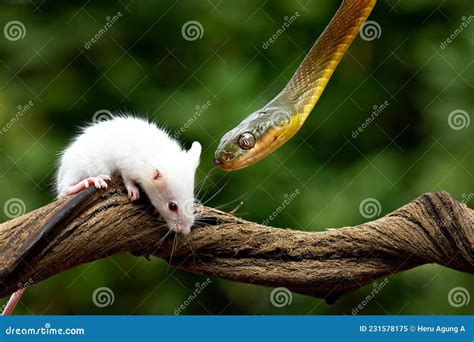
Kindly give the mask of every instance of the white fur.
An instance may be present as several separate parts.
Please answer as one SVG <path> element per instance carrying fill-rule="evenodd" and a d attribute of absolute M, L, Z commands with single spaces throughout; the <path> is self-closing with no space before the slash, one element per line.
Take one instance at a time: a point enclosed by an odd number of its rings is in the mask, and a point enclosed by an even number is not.
<path fill-rule="evenodd" d="M 102 175 L 121 175 L 125 183 L 132 182 L 140 185 L 171 229 L 178 232 L 189 233 L 193 221 L 194 183 L 195 171 L 199 163 L 201 145 L 195 141 L 189 151 L 184 150 L 177 141 L 173 139 L 163 130 L 152 123 L 140 118 L 128 116 L 121 116 L 86 127 L 83 131 L 63 153 L 60 159 L 60 165 L 57 175 L 57 188 L 58 196 L 65 196 L 67 188 L 87 178 Z M 178 206 L 178 212 L 172 212 L 167 205 L 173 200 Z M 158 179 L 153 179 L 157 169 L 161 175 Z"/>

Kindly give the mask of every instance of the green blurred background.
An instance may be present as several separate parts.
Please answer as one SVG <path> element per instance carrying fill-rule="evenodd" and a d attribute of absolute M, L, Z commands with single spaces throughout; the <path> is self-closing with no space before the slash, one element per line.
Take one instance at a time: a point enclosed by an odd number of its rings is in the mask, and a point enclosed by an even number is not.
<path fill-rule="evenodd" d="M 53 186 L 56 157 L 81 126 L 91 121 L 96 111 L 129 112 L 148 117 L 175 132 L 185 126 L 180 138 L 187 147 L 197 139 L 205 148 L 196 181 L 200 182 L 213 169 L 198 198 L 203 202 L 230 212 L 242 199 L 244 203 L 237 214 L 252 221 L 263 222 L 295 191 L 300 193 L 269 225 L 311 231 L 357 224 L 370 220 L 362 215 L 359 206 L 367 198 L 375 198 L 381 210 L 370 217 L 381 217 L 425 192 L 444 190 L 473 207 L 473 124 L 466 124 L 473 112 L 474 57 L 474 22 L 468 23 L 450 44 L 442 44 L 473 15 L 473 1 L 379 1 L 370 18 L 380 25 L 379 38 L 369 41 L 357 37 L 303 128 L 290 142 L 257 165 L 228 174 L 213 167 L 213 153 L 221 136 L 250 113 L 258 109 L 279 92 L 337 9 L 337 1 L 208 1 L 34 2 L 9 0 L 0 4 L 1 29 L 14 19 L 25 25 L 19 39 L 0 35 L 0 173 L 0 206 L 12 198 L 21 198 L 28 212 L 54 200 Z M 171 314 L 193 294 L 196 285 L 207 278 L 171 268 L 163 260 L 138 258 L 126 253 L 79 267 L 30 287 L 16 312 L 20 314 Z M 448 292 L 461 286 L 474 296 L 474 277 L 432 264 L 389 277 L 385 287 L 357 313 L 362 314 L 472 314 L 473 303 L 457 308 L 448 303 Z M 291 303 L 281 308 L 271 305 L 269 288 L 214 279 L 180 314 L 350 314 L 374 288 L 372 284 L 342 298 L 332 307 L 321 300 L 294 294 Z M 114 293 L 114 304 L 101 308 L 93 304 L 93 293 L 99 287 L 109 287 Z M 198 21 L 202 28 L 195 40 L 184 39 L 182 28 L 188 21 Z M 353 132 L 386 100 L 390 105 L 355 138 Z M 266 49 L 263 45 L 297 11 L 298 19 Z M 0 210 L 1 222 L 8 220 L 5 210 Z M 453 110 L 458 124 L 448 119 Z M 97 42 L 87 44 L 98 33 Z M 102 34 L 107 22 L 114 22 Z"/>

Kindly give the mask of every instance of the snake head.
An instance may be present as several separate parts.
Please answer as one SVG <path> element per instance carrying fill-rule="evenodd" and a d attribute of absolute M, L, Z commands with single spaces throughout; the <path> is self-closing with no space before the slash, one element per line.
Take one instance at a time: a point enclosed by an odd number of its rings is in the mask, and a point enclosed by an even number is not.
<path fill-rule="evenodd" d="M 262 159 L 282 145 L 294 135 L 300 126 L 295 124 L 300 120 L 295 120 L 295 116 L 291 115 L 290 111 L 277 107 L 272 108 L 267 108 L 254 112 L 237 126 L 223 136 L 216 151 L 214 161 L 217 166 L 224 170 L 229 171 L 240 169 L 252 164 Z"/>

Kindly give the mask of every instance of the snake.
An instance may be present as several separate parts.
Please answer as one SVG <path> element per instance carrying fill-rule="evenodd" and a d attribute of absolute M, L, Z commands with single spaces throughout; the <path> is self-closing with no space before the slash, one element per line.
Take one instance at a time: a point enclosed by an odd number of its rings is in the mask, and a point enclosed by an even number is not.
<path fill-rule="evenodd" d="M 244 168 L 259 161 L 269 155 L 288 141 L 298 132 L 318 101 L 336 68 L 364 23 L 367 19 L 376 3 L 376 0 L 344 0 L 327 26 L 306 55 L 294 74 L 280 93 L 263 107 L 249 115 L 241 122 L 222 137 L 215 153 L 214 162 L 218 167 L 226 171 L 230 171 Z"/>

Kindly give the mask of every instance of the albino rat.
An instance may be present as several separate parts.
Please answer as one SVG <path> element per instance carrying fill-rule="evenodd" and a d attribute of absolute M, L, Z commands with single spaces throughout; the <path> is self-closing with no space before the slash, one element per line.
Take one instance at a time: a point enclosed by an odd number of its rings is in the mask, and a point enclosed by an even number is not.
<path fill-rule="evenodd" d="M 179 143 L 154 124 L 139 118 L 128 116 L 120 116 L 86 127 L 83 131 L 63 153 L 60 160 L 60 165 L 57 175 L 57 191 L 59 197 L 75 194 L 91 186 L 101 189 L 106 187 L 111 175 L 120 175 L 123 179 L 130 200 L 134 201 L 139 198 L 138 184 L 144 190 L 153 205 L 164 219 L 171 230 L 184 234 L 189 234 L 193 222 L 194 184 L 195 172 L 198 165 L 201 151 L 201 145 L 195 141 L 189 151 L 183 150 Z"/>
<path fill-rule="evenodd" d="M 144 190 L 153 205 L 164 219 L 171 230 L 180 234 L 189 234 L 194 220 L 194 181 L 196 169 L 199 163 L 201 148 L 200 142 L 194 142 L 190 150 L 183 150 L 179 143 L 154 124 L 143 119 L 130 116 L 116 116 L 109 120 L 100 122 L 87 127 L 83 131 L 61 155 L 56 184 L 58 197 L 62 197 L 77 194 L 92 185 L 99 189 L 107 187 L 112 175 L 122 176 L 130 200 L 135 202 L 139 197 L 138 184 Z M 28 258 L 28 254 L 33 254 L 36 244 L 53 230 L 58 223 L 66 217 L 71 210 L 83 200 L 86 194 L 80 194 L 65 204 L 43 227 L 33 243 L 17 261 Z M 25 290 L 21 289 L 12 295 L 2 314 L 7 315 L 11 314 Z"/>

